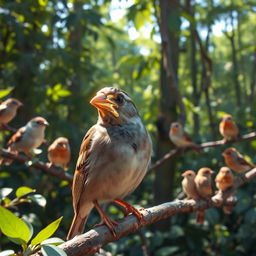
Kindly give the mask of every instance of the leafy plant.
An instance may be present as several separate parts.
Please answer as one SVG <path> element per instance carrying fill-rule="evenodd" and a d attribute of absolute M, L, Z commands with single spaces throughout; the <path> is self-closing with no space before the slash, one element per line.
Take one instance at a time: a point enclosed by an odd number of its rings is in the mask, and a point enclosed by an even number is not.
<path fill-rule="evenodd" d="M 64 241 L 59 238 L 50 238 L 57 229 L 63 217 L 61 217 L 51 223 L 43 229 L 31 240 L 33 233 L 33 227 L 29 224 L 20 218 L 4 207 L 0 206 L 0 228 L 1 232 L 9 238 L 13 242 L 21 246 L 23 252 L 18 254 L 12 250 L 8 250 L 4 251 L 0 254 L 1 256 L 22 255 L 27 256 L 41 248 L 42 248 L 42 252 L 44 256 L 48 255 L 48 256 L 56 255 L 63 256 L 67 254 L 56 246 L 64 242 Z"/>

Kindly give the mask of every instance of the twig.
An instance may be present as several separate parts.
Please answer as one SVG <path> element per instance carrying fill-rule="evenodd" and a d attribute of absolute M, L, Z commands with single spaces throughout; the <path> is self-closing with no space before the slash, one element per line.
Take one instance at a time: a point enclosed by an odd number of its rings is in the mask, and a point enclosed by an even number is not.
<path fill-rule="evenodd" d="M 243 141 L 251 140 L 256 138 L 256 132 L 251 132 L 251 133 L 244 135 L 236 139 L 232 139 L 227 141 L 223 140 L 214 141 L 208 142 L 203 143 L 198 145 L 198 148 L 203 149 L 203 148 L 216 147 L 228 144 L 230 144 Z M 171 158 L 175 156 L 189 151 L 193 150 L 195 149 L 191 147 L 187 147 L 185 148 L 179 148 L 172 150 L 166 154 L 160 159 L 156 161 L 153 165 L 151 165 L 148 171 L 150 171 L 149 172 L 163 164 L 166 161 Z"/>
<path fill-rule="evenodd" d="M 38 169 L 39 169 L 44 172 L 53 176 L 57 177 L 62 180 L 65 180 L 69 182 L 69 184 L 72 184 L 73 177 L 67 173 L 63 171 L 52 167 L 48 167 L 47 164 L 44 163 L 40 161 L 38 161 L 33 163 L 28 167 L 32 167 Z M 31 159 L 25 156 L 18 154 L 20 155 L 16 155 L 7 151 L 3 149 L 0 149 L 0 156 L 6 158 L 14 160 L 20 163 L 25 163 L 31 160 Z"/>
<path fill-rule="evenodd" d="M 142 210 L 140 212 L 144 215 L 143 220 L 139 224 L 137 219 L 134 215 L 130 215 L 118 221 L 118 226 L 114 229 L 117 235 L 115 238 L 105 225 L 93 229 L 84 234 L 77 236 L 71 240 L 70 240 L 59 246 L 67 253 L 68 256 L 80 256 L 91 255 L 95 253 L 98 249 L 107 244 L 138 230 L 140 227 L 149 225 L 163 219 L 182 213 L 194 212 L 194 211 L 207 209 L 210 208 L 218 208 L 222 206 L 219 201 L 215 202 L 216 197 L 220 197 L 220 194 L 218 194 L 213 197 L 211 201 L 197 200 L 199 201 L 191 200 L 178 200 L 171 202 L 169 202 L 156 206 Z M 222 202 L 231 195 L 239 188 L 243 185 L 251 180 L 256 177 L 256 168 L 237 178 L 233 187 L 227 191 L 221 194 L 222 198 Z M 233 202 L 228 202 L 224 205 L 233 205 Z M 33 254 L 33 256 L 40 256 L 40 252 Z"/>

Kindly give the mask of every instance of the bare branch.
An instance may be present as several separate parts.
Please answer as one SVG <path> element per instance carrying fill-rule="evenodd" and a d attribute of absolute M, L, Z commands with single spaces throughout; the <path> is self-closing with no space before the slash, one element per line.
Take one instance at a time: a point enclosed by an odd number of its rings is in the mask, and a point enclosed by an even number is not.
<path fill-rule="evenodd" d="M 67 173 L 63 171 L 52 167 L 48 167 L 47 164 L 44 163 L 40 161 L 36 161 L 38 162 L 34 162 L 28 167 L 32 167 L 38 169 L 39 169 L 44 172 L 53 176 L 57 177 L 62 180 L 65 180 L 69 182 L 69 184 L 72 184 L 73 177 Z M 31 159 L 25 156 L 19 154 L 19 155 L 14 154 L 7 151 L 3 149 L 0 149 L 0 156 L 6 158 L 11 159 L 17 162 L 21 163 L 25 163 L 31 160 Z"/>
<path fill-rule="evenodd" d="M 255 139 L 256 137 L 256 132 L 251 132 L 251 133 L 244 135 L 236 139 L 232 139 L 227 141 L 223 140 L 214 141 L 208 142 L 203 143 L 198 145 L 198 148 L 203 149 L 203 148 L 216 147 L 228 144 L 250 140 Z M 148 171 L 151 171 L 156 168 L 163 164 L 164 162 L 173 157 L 189 151 L 194 150 L 194 148 L 188 147 L 186 148 L 179 148 L 172 150 L 166 154 L 160 159 L 155 162 L 149 169 Z"/>

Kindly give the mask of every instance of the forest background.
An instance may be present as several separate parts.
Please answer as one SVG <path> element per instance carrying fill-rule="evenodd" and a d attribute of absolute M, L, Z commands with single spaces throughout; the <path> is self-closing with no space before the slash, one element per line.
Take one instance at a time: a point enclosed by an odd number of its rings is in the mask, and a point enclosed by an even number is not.
<path fill-rule="evenodd" d="M 152 137 L 154 148 L 153 163 L 175 147 L 169 140 L 168 133 L 170 123 L 179 120 L 185 124 L 185 128 L 197 143 L 222 139 L 217 128 L 223 114 L 231 113 L 238 124 L 242 135 L 256 130 L 256 107 L 255 103 L 256 83 L 256 7 L 255 1 L 243 0 L 224 1 L 220 0 L 186 0 L 182 1 L 152 0 L 119 0 L 0 0 L 0 96 L 2 101 L 11 96 L 19 99 L 24 105 L 10 125 L 18 129 L 34 116 L 44 116 L 50 124 L 46 131 L 46 138 L 49 145 L 56 137 L 63 136 L 69 138 L 72 151 L 72 159 L 67 173 L 73 175 L 81 141 L 86 131 L 96 122 L 98 112 L 88 103 L 97 90 L 105 86 L 117 86 L 127 91 L 136 104 L 143 120 Z M 194 214 L 181 214 L 142 229 L 150 254 L 158 256 L 179 255 L 255 255 L 256 223 L 255 182 L 251 182 L 237 192 L 238 202 L 231 215 L 224 215 L 220 208 L 207 210 L 205 223 L 202 227 L 195 224 Z M 9 166 L 0 166 L 0 187 L 16 190 L 21 186 L 27 186 L 34 189 L 48 201 L 44 207 L 34 203 L 20 204 L 14 211 L 33 225 L 37 232 L 60 216 L 64 217 L 55 235 L 64 239 L 73 216 L 71 193 L 70 186 L 65 182 L 19 163 L 14 163 Z M 181 192 L 181 173 L 188 169 L 197 170 L 205 165 L 216 171 L 225 164 L 221 154 L 228 145 L 219 147 L 205 149 L 203 154 L 197 154 L 193 151 L 174 157 L 152 171 L 134 193 L 127 197 L 128 202 L 138 206 L 148 207 L 175 199 Z M 104 249 L 116 255 L 142 255 L 141 238 L 138 234 L 132 234 L 107 245 Z M 234 146 L 250 160 L 256 164 L 256 140 L 239 143 Z M 20 248 L 1 235 L 0 250 Z M 122 213 L 112 205 L 108 211 L 112 218 L 122 217 Z M 98 221 L 98 214 L 93 211 L 87 225 L 87 230 Z M 47 146 L 43 144 L 41 154 L 36 157 L 47 163 Z M 0 139 L 3 148 L 11 132 L 1 131 Z"/>

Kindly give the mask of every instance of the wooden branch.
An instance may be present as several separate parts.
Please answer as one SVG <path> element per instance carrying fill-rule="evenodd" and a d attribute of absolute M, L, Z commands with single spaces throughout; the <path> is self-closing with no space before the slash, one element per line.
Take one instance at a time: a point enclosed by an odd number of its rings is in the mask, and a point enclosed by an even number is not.
<path fill-rule="evenodd" d="M 40 161 L 36 161 L 38 162 L 34 162 L 28 167 L 32 167 L 38 169 L 39 169 L 44 172 L 51 175 L 56 177 L 62 180 L 68 181 L 70 185 L 71 183 L 72 185 L 73 178 L 71 175 L 63 171 L 52 167 L 48 167 L 47 164 L 44 163 Z M 21 163 L 25 163 L 29 161 L 33 161 L 31 159 L 25 156 L 19 154 L 19 155 L 14 154 L 7 151 L 3 149 L 0 149 L 0 156 L 6 158 L 11 159 L 17 162 Z"/>
<path fill-rule="evenodd" d="M 182 213 L 187 213 L 210 208 L 217 208 L 221 207 L 223 202 L 229 197 L 234 194 L 236 190 L 249 181 L 256 177 L 256 167 L 245 174 L 240 176 L 237 178 L 233 187 L 227 191 L 222 193 L 218 193 L 213 197 L 211 201 L 197 200 L 199 201 L 191 200 L 177 200 L 172 202 L 168 202 L 157 206 L 141 210 L 144 217 L 140 224 L 134 215 L 130 215 L 118 221 L 118 226 L 114 229 L 117 235 L 115 238 L 105 225 L 95 228 L 64 243 L 60 246 L 67 254 L 69 256 L 79 256 L 92 255 L 103 246 L 109 243 L 117 240 L 133 232 L 136 232 L 140 227 L 149 225 L 163 219 Z M 229 201 L 224 205 L 234 205 L 234 203 Z M 34 256 L 38 256 L 42 254 L 38 252 L 32 255 Z M 220 204 L 218 199 L 222 199 Z"/>
<path fill-rule="evenodd" d="M 256 132 L 251 132 L 251 133 L 244 135 L 236 139 L 232 139 L 227 141 L 223 140 L 214 141 L 208 142 L 203 143 L 198 145 L 198 148 L 203 149 L 203 148 L 216 147 L 220 146 L 234 143 L 244 141 L 251 140 L 256 138 Z M 160 159 L 155 162 L 148 170 L 149 172 L 163 164 L 163 163 L 169 159 L 170 159 L 175 156 L 189 151 L 193 150 L 195 149 L 191 147 L 187 147 L 185 148 L 179 148 L 172 150 L 166 154 Z"/>

